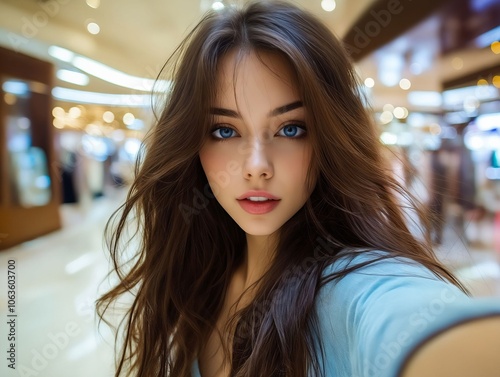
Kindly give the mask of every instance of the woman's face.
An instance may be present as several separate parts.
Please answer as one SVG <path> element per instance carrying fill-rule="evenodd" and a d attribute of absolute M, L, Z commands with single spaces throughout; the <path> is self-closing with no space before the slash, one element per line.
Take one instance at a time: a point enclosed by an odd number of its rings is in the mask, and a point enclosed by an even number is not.
<path fill-rule="evenodd" d="M 295 79 L 293 72 L 285 59 L 273 54 L 251 52 L 236 64 L 235 53 L 228 53 L 221 62 L 217 75 L 218 96 L 212 106 L 213 124 L 211 133 L 200 152 L 200 160 L 211 188 L 218 202 L 248 235 L 269 235 L 275 232 L 303 206 L 312 191 L 306 184 L 306 177 L 311 158 L 311 147 L 305 122 L 305 111 L 294 83 Z"/>

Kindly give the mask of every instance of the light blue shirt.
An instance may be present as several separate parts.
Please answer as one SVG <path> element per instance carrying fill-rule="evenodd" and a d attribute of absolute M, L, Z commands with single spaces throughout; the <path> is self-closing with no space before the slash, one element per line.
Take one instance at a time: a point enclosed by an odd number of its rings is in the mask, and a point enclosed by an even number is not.
<path fill-rule="evenodd" d="M 500 314 L 500 299 L 495 298 L 483 299 L 471 299 L 453 285 L 441 280 L 423 266 L 407 259 L 396 259 L 392 258 L 376 262 L 348 274 L 342 279 L 329 282 L 319 291 L 316 302 L 320 339 L 325 354 L 319 358 L 324 364 L 325 377 L 393 377 L 397 376 L 405 360 L 419 344 L 446 329 L 468 320 Z M 340 271 L 348 265 L 351 266 L 377 257 L 381 252 L 362 253 L 349 262 L 347 258 L 342 259 L 326 268 L 324 275 Z M 192 373 L 194 377 L 200 377 L 198 363 L 194 362 Z"/>

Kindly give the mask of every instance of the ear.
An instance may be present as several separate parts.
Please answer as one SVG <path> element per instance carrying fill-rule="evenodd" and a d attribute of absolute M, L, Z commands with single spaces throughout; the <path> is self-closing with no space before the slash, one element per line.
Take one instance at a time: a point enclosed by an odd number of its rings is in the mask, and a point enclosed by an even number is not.
<path fill-rule="evenodd" d="M 409 360 L 400 377 L 469 377 L 473 376 L 490 377 L 498 377 L 500 373 L 500 314 L 496 316 L 473 320 L 456 326 L 430 339 L 418 348 Z"/>

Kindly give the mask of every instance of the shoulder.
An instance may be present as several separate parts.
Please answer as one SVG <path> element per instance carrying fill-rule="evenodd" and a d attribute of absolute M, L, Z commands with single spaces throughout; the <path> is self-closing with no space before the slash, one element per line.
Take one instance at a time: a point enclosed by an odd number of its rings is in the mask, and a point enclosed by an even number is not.
<path fill-rule="evenodd" d="M 388 258 L 388 254 L 382 251 L 372 251 L 347 255 L 326 267 L 323 273 L 323 278 L 333 276 L 355 266 L 359 267 L 339 279 L 334 279 L 326 283 L 317 294 L 316 307 L 320 322 L 338 329 L 340 323 L 343 331 L 354 331 L 365 337 L 365 329 L 383 328 L 389 330 L 394 326 L 387 326 L 388 322 L 394 323 L 400 321 L 402 317 L 409 327 L 423 328 L 447 307 L 454 303 L 461 301 L 468 302 L 469 298 L 457 287 L 440 279 L 432 272 L 424 266 L 408 258 Z"/>
<path fill-rule="evenodd" d="M 367 252 L 347 254 L 325 268 L 322 276 L 328 281 L 328 277 L 334 276 L 353 267 L 358 267 L 353 271 L 348 273 L 340 279 L 333 278 L 321 288 L 318 297 L 318 303 L 327 305 L 331 303 L 346 305 L 350 303 L 365 304 L 375 303 L 379 299 L 396 299 L 400 302 L 409 300 L 413 302 L 429 294 L 433 296 L 439 294 L 446 301 L 465 296 L 457 287 L 440 279 L 431 271 L 421 264 L 408 258 L 396 257 L 390 257 L 385 251 L 371 251 Z M 417 295 L 409 295 L 410 291 Z"/>

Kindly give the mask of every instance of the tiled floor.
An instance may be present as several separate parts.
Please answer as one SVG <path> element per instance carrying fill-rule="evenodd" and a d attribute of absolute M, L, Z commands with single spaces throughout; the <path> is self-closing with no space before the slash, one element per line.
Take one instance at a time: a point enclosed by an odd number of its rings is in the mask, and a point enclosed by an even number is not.
<path fill-rule="evenodd" d="M 102 198 L 95 201 L 92 206 L 85 209 L 73 206 L 66 206 L 61 209 L 66 225 L 62 230 L 0 253 L 0 274 L 2 281 L 6 281 L 6 269 L 8 260 L 14 259 L 16 266 L 17 289 L 16 310 L 18 315 L 16 324 L 17 340 L 17 371 L 12 371 L 6 366 L 8 362 L 4 356 L 7 347 L 6 306 L 6 288 L 2 286 L 0 291 L 1 327 L 0 338 L 2 353 L 0 360 L 0 376 L 75 377 L 107 377 L 113 375 L 113 338 L 106 326 L 101 326 L 99 335 L 94 316 L 94 302 L 99 292 L 107 289 L 109 285 L 105 279 L 108 269 L 108 262 L 103 251 L 103 231 L 106 220 L 115 208 L 121 195 L 112 200 Z"/>
<path fill-rule="evenodd" d="M 4 377 L 15 376 L 60 377 L 112 377 L 113 363 L 113 336 L 106 326 L 101 326 L 99 334 L 96 328 L 93 303 L 99 292 L 105 291 L 110 284 L 105 278 L 108 268 L 108 263 L 102 240 L 105 222 L 111 213 L 123 199 L 123 193 L 116 193 L 112 199 L 105 198 L 97 199 L 86 209 L 74 206 L 64 206 L 61 210 L 66 225 L 62 230 L 0 253 L 0 282 L 6 282 L 7 260 L 15 260 L 17 281 L 16 356 L 17 371 L 9 369 L 5 355 L 8 348 L 7 336 L 9 330 L 7 324 L 6 283 L 0 290 L 1 325 L 0 330 L 1 357 L 0 362 L 0 375 Z M 438 255 L 456 270 L 470 288 L 475 296 L 500 296 L 500 268 L 493 251 L 468 249 L 452 229 L 448 228 L 445 235 L 445 245 L 437 249 Z"/>

